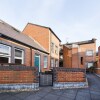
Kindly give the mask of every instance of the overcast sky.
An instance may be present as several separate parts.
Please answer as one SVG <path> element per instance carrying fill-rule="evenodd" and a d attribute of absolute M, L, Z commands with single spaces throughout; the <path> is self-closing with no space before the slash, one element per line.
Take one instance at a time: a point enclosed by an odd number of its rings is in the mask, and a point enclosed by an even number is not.
<path fill-rule="evenodd" d="M 100 0 L 0 0 L 0 18 L 16 28 L 22 31 L 25 26 L 28 22 L 45 26 L 51 27 L 53 31 L 57 34 L 57 36 L 61 39 L 62 43 L 80 41 L 89 40 L 93 38 L 96 38 L 97 40 L 97 48 L 100 44 Z"/>

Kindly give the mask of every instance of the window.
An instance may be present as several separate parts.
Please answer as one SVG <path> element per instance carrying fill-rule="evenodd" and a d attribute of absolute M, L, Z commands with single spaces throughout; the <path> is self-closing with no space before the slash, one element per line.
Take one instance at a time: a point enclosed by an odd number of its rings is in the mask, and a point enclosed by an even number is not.
<path fill-rule="evenodd" d="M 11 47 L 3 44 L 0 44 L 0 63 L 10 63 L 11 61 Z"/>
<path fill-rule="evenodd" d="M 55 63 L 55 67 L 58 67 L 58 60 L 56 60 Z"/>
<path fill-rule="evenodd" d="M 54 59 L 51 59 L 51 67 L 54 67 Z"/>
<path fill-rule="evenodd" d="M 83 57 L 81 57 L 81 65 L 83 65 Z"/>
<path fill-rule="evenodd" d="M 47 56 L 44 56 L 44 68 L 47 68 L 48 65 L 47 62 L 48 64 L 47 59 L 48 59 Z"/>
<path fill-rule="evenodd" d="M 93 66 L 93 63 L 89 62 L 88 64 L 87 62 L 87 67 L 89 68 Z"/>
<path fill-rule="evenodd" d="M 15 48 L 15 63 L 18 64 L 23 64 L 24 62 L 24 51 L 19 49 Z"/>
<path fill-rule="evenodd" d="M 93 50 L 87 50 L 86 53 L 87 56 L 93 56 Z"/>
<path fill-rule="evenodd" d="M 55 46 L 55 53 L 58 54 L 58 46 Z"/>
<path fill-rule="evenodd" d="M 51 52 L 54 53 L 54 43 L 51 43 Z"/>

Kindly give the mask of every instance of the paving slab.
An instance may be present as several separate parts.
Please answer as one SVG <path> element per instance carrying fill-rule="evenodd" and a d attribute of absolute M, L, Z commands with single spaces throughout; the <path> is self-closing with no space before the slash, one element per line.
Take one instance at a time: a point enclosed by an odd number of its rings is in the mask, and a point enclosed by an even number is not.
<path fill-rule="evenodd" d="M 0 100 L 100 100 L 100 78 L 93 74 L 87 74 L 87 77 L 89 82 L 89 86 L 88 88 L 80 89 L 59 89 L 55 90 L 51 88 L 53 87 L 40 87 L 40 90 L 39 91 L 35 91 L 19 92 L 10 92 L 0 93 Z"/>

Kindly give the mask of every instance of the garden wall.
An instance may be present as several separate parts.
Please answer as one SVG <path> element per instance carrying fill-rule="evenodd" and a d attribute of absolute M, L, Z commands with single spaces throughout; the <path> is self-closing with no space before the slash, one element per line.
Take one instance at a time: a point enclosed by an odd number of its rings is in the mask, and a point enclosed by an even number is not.
<path fill-rule="evenodd" d="M 81 87 L 87 87 L 88 85 L 85 72 L 85 69 L 77 68 L 54 68 L 53 71 L 53 87 L 56 88 L 81 88 L 79 87 L 83 88 Z"/>
<path fill-rule="evenodd" d="M 33 90 L 37 90 L 39 87 L 38 71 L 38 69 L 34 67 L 19 66 L 0 66 L 0 90 L 28 90 L 26 89 L 30 90 L 29 89 Z"/>

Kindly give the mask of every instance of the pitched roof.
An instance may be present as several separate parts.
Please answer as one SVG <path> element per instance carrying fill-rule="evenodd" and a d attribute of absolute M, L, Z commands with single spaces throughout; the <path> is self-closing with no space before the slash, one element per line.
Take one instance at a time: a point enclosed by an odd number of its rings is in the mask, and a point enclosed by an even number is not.
<path fill-rule="evenodd" d="M 33 47 L 35 49 L 39 50 L 43 52 L 48 53 L 45 49 L 41 46 L 28 36 L 22 33 L 18 30 L 5 22 L 1 20 L 0 21 L 0 34 L 1 34 L 10 38 L 14 39 L 14 40 L 22 43 L 27 45 L 28 46 Z"/>
<path fill-rule="evenodd" d="M 61 41 L 51 28 L 49 27 L 44 26 L 31 23 L 28 23 L 26 26 L 29 24 L 41 27 L 49 29 L 56 37 L 60 42 L 61 42 Z M 24 27 L 24 29 L 25 29 L 25 28 Z"/>

